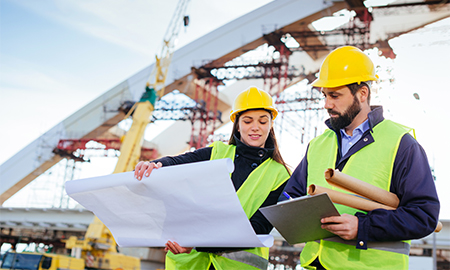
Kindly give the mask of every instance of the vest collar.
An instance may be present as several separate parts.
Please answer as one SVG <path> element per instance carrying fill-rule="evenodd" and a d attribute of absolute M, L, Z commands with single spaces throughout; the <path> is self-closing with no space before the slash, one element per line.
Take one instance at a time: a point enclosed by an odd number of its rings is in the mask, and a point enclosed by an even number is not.
<path fill-rule="evenodd" d="M 244 143 L 238 138 L 234 135 L 234 136 L 236 143 L 236 154 L 243 156 L 247 158 L 261 161 L 261 162 L 266 159 L 273 156 L 274 149 L 273 144 L 268 141 L 266 143 L 268 147 L 263 148 L 257 147 L 249 146 Z"/>
<path fill-rule="evenodd" d="M 371 111 L 368 115 L 369 123 L 369 125 L 372 132 L 373 127 L 374 127 L 378 124 L 384 120 L 383 111 L 383 107 L 381 106 L 371 106 Z"/>

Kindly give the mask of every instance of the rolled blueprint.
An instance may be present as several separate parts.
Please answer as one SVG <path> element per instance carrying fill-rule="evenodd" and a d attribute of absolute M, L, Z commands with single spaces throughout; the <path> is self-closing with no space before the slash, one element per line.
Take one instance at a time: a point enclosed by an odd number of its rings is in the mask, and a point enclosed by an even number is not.
<path fill-rule="evenodd" d="M 398 197 L 395 194 L 385 190 L 343 173 L 338 170 L 330 169 L 325 170 L 325 178 L 328 183 L 333 186 L 349 191 L 385 205 L 395 208 L 397 208 L 399 201 Z"/>
<path fill-rule="evenodd" d="M 341 204 L 347 206 L 365 211 L 371 211 L 375 209 L 395 210 L 395 208 L 375 202 L 368 199 L 359 197 L 357 196 L 344 193 L 334 190 L 329 189 L 324 187 L 312 184 L 308 188 L 308 195 L 314 195 L 323 193 L 327 193 L 333 203 Z"/>
<path fill-rule="evenodd" d="M 334 190 L 329 189 L 324 187 L 312 184 L 308 188 L 308 195 L 315 195 L 323 193 L 327 193 L 333 203 L 341 204 L 357 209 L 365 211 L 371 211 L 377 209 L 395 210 L 396 208 L 375 202 L 368 199 L 359 197 L 357 196 L 344 193 Z M 438 222 L 435 232 L 439 232 L 443 226 L 441 222 Z"/>

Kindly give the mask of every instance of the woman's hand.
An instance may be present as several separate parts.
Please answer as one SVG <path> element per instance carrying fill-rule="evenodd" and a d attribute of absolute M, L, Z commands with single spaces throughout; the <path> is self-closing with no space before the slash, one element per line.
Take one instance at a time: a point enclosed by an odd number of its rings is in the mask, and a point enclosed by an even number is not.
<path fill-rule="evenodd" d="M 187 247 L 189 248 L 181 247 L 177 242 L 173 242 L 169 241 L 165 244 L 165 249 L 164 249 L 166 252 L 170 250 L 173 254 L 178 254 L 185 253 L 189 254 L 192 250 L 194 248 L 190 247 Z"/>
<path fill-rule="evenodd" d="M 151 173 L 153 169 L 157 169 L 162 167 L 162 163 L 160 162 L 156 163 L 152 162 L 145 161 L 147 162 L 141 161 L 136 165 L 135 170 L 135 178 L 138 180 L 142 180 L 142 179 L 144 175 L 144 172 L 146 177 L 150 176 Z"/>

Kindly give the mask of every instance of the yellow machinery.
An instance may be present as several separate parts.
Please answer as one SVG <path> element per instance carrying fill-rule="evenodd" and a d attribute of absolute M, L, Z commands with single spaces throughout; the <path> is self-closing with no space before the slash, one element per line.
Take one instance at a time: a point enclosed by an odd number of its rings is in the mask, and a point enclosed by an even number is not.
<path fill-rule="evenodd" d="M 85 264 L 83 259 L 70 257 L 68 256 L 63 256 L 59 254 L 29 252 L 15 253 L 17 252 L 8 252 L 4 255 L 1 266 L 1 269 L 16 269 L 39 270 L 49 270 L 70 269 L 74 269 L 81 270 L 85 269 Z"/>
<path fill-rule="evenodd" d="M 74 236 L 70 237 L 66 242 L 66 248 L 71 250 L 71 257 L 78 258 L 82 258 L 84 262 L 84 267 L 96 269 L 107 269 L 140 270 L 140 258 L 129 256 L 117 252 L 116 243 L 109 229 L 96 217 L 95 217 L 93 222 L 89 226 L 85 235 L 84 239 L 79 240 Z M 68 268 L 71 269 L 79 269 L 77 268 Z"/>

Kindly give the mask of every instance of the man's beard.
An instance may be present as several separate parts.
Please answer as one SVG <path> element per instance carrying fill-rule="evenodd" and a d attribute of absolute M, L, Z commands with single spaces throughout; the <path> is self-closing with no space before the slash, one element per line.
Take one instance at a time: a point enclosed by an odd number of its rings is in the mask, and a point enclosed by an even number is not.
<path fill-rule="evenodd" d="M 355 95 L 354 97 L 354 101 L 350 107 L 342 114 L 338 112 L 328 109 L 328 113 L 334 113 L 339 115 L 336 117 L 332 117 L 330 118 L 330 122 L 333 128 L 333 129 L 338 130 L 342 129 L 350 125 L 354 119 L 358 114 L 361 110 L 361 107 Z"/>

